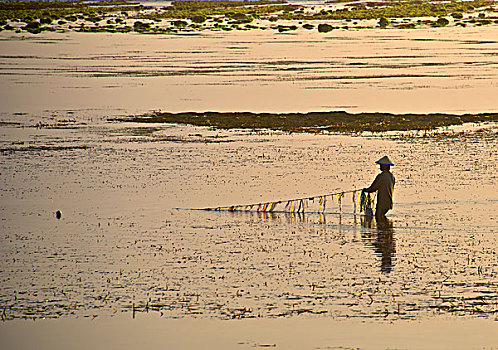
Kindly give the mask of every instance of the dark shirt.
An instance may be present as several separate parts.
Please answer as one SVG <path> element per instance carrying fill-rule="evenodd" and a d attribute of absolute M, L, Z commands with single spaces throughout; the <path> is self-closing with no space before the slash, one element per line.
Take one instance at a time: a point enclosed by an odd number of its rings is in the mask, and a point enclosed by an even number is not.
<path fill-rule="evenodd" d="M 377 208 L 392 209 L 393 201 L 392 199 L 395 182 L 395 179 L 392 173 L 388 171 L 382 171 L 375 179 L 370 187 L 367 188 L 363 191 L 368 192 L 373 192 L 378 191 L 377 200 Z"/>

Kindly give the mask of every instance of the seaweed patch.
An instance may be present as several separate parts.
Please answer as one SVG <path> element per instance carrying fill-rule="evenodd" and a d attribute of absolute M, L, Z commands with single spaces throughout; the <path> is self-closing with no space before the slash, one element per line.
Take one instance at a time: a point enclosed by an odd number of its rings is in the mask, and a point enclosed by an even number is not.
<path fill-rule="evenodd" d="M 263 129 L 280 130 L 288 132 L 309 132 L 313 133 L 322 132 L 357 133 L 365 131 L 377 132 L 417 130 L 430 130 L 441 127 L 472 122 L 498 122 L 498 113 L 466 114 L 462 115 L 444 114 L 402 114 L 380 113 L 361 113 L 355 114 L 342 111 L 333 111 L 331 112 L 289 113 L 262 113 L 240 112 L 225 113 L 217 112 L 195 112 L 173 113 L 162 112 L 151 115 L 135 116 L 127 118 L 114 119 L 112 120 L 145 123 L 165 123 L 188 124 L 199 126 L 206 126 L 224 129 Z"/>

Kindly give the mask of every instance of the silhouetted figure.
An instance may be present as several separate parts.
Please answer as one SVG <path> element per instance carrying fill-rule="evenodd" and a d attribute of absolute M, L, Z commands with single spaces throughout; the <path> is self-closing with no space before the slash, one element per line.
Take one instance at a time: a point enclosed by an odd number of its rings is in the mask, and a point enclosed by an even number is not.
<path fill-rule="evenodd" d="M 395 182 L 395 179 L 393 175 L 390 171 L 390 166 L 394 165 L 387 156 L 384 156 L 375 163 L 379 164 L 381 172 L 375 179 L 370 187 L 363 189 L 364 192 L 370 193 L 378 191 L 377 198 L 376 210 L 375 214 L 377 221 L 386 220 L 385 214 L 393 207 L 393 194 Z"/>

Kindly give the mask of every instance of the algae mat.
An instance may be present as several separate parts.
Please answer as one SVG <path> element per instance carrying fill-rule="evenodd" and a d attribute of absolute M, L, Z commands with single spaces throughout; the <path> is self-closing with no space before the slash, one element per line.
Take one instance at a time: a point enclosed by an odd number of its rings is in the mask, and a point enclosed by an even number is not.
<path fill-rule="evenodd" d="M 366 131 L 375 132 L 421 130 L 430 130 L 447 126 L 460 125 L 465 123 L 494 122 L 498 121 L 498 113 L 475 114 L 471 115 L 427 114 L 402 114 L 398 115 L 382 113 L 365 113 L 353 114 L 345 112 L 314 112 L 303 114 L 296 113 L 278 114 L 260 113 L 262 114 L 240 112 L 228 113 L 205 112 L 201 113 L 162 113 L 137 117 L 132 117 L 116 120 L 144 123 L 165 123 L 188 124 L 199 126 L 207 126 L 225 129 L 266 129 L 288 131 L 320 132 L 325 131 L 332 132 L 355 133 Z"/>

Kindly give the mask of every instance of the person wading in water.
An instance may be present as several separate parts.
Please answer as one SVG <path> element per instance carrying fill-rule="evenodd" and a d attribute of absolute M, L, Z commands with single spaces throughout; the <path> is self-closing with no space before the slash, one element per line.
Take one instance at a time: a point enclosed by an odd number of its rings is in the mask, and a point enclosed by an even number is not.
<path fill-rule="evenodd" d="M 392 200 L 395 182 L 395 179 L 393 175 L 390 171 L 390 166 L 394 165 L 386 155 L 374 163 L 381 165 L 380 166 L 381 173 L 377 176 L 373 182 L 370 187 L 363 189 L 363 192 L 371 193 L 377 191 L 378 191 L 377 198 L 376 210 L 375 215 L 377 221 L 383 221 L 387 220 L 385 215 L 393 206 L 393 200 Z"/>

